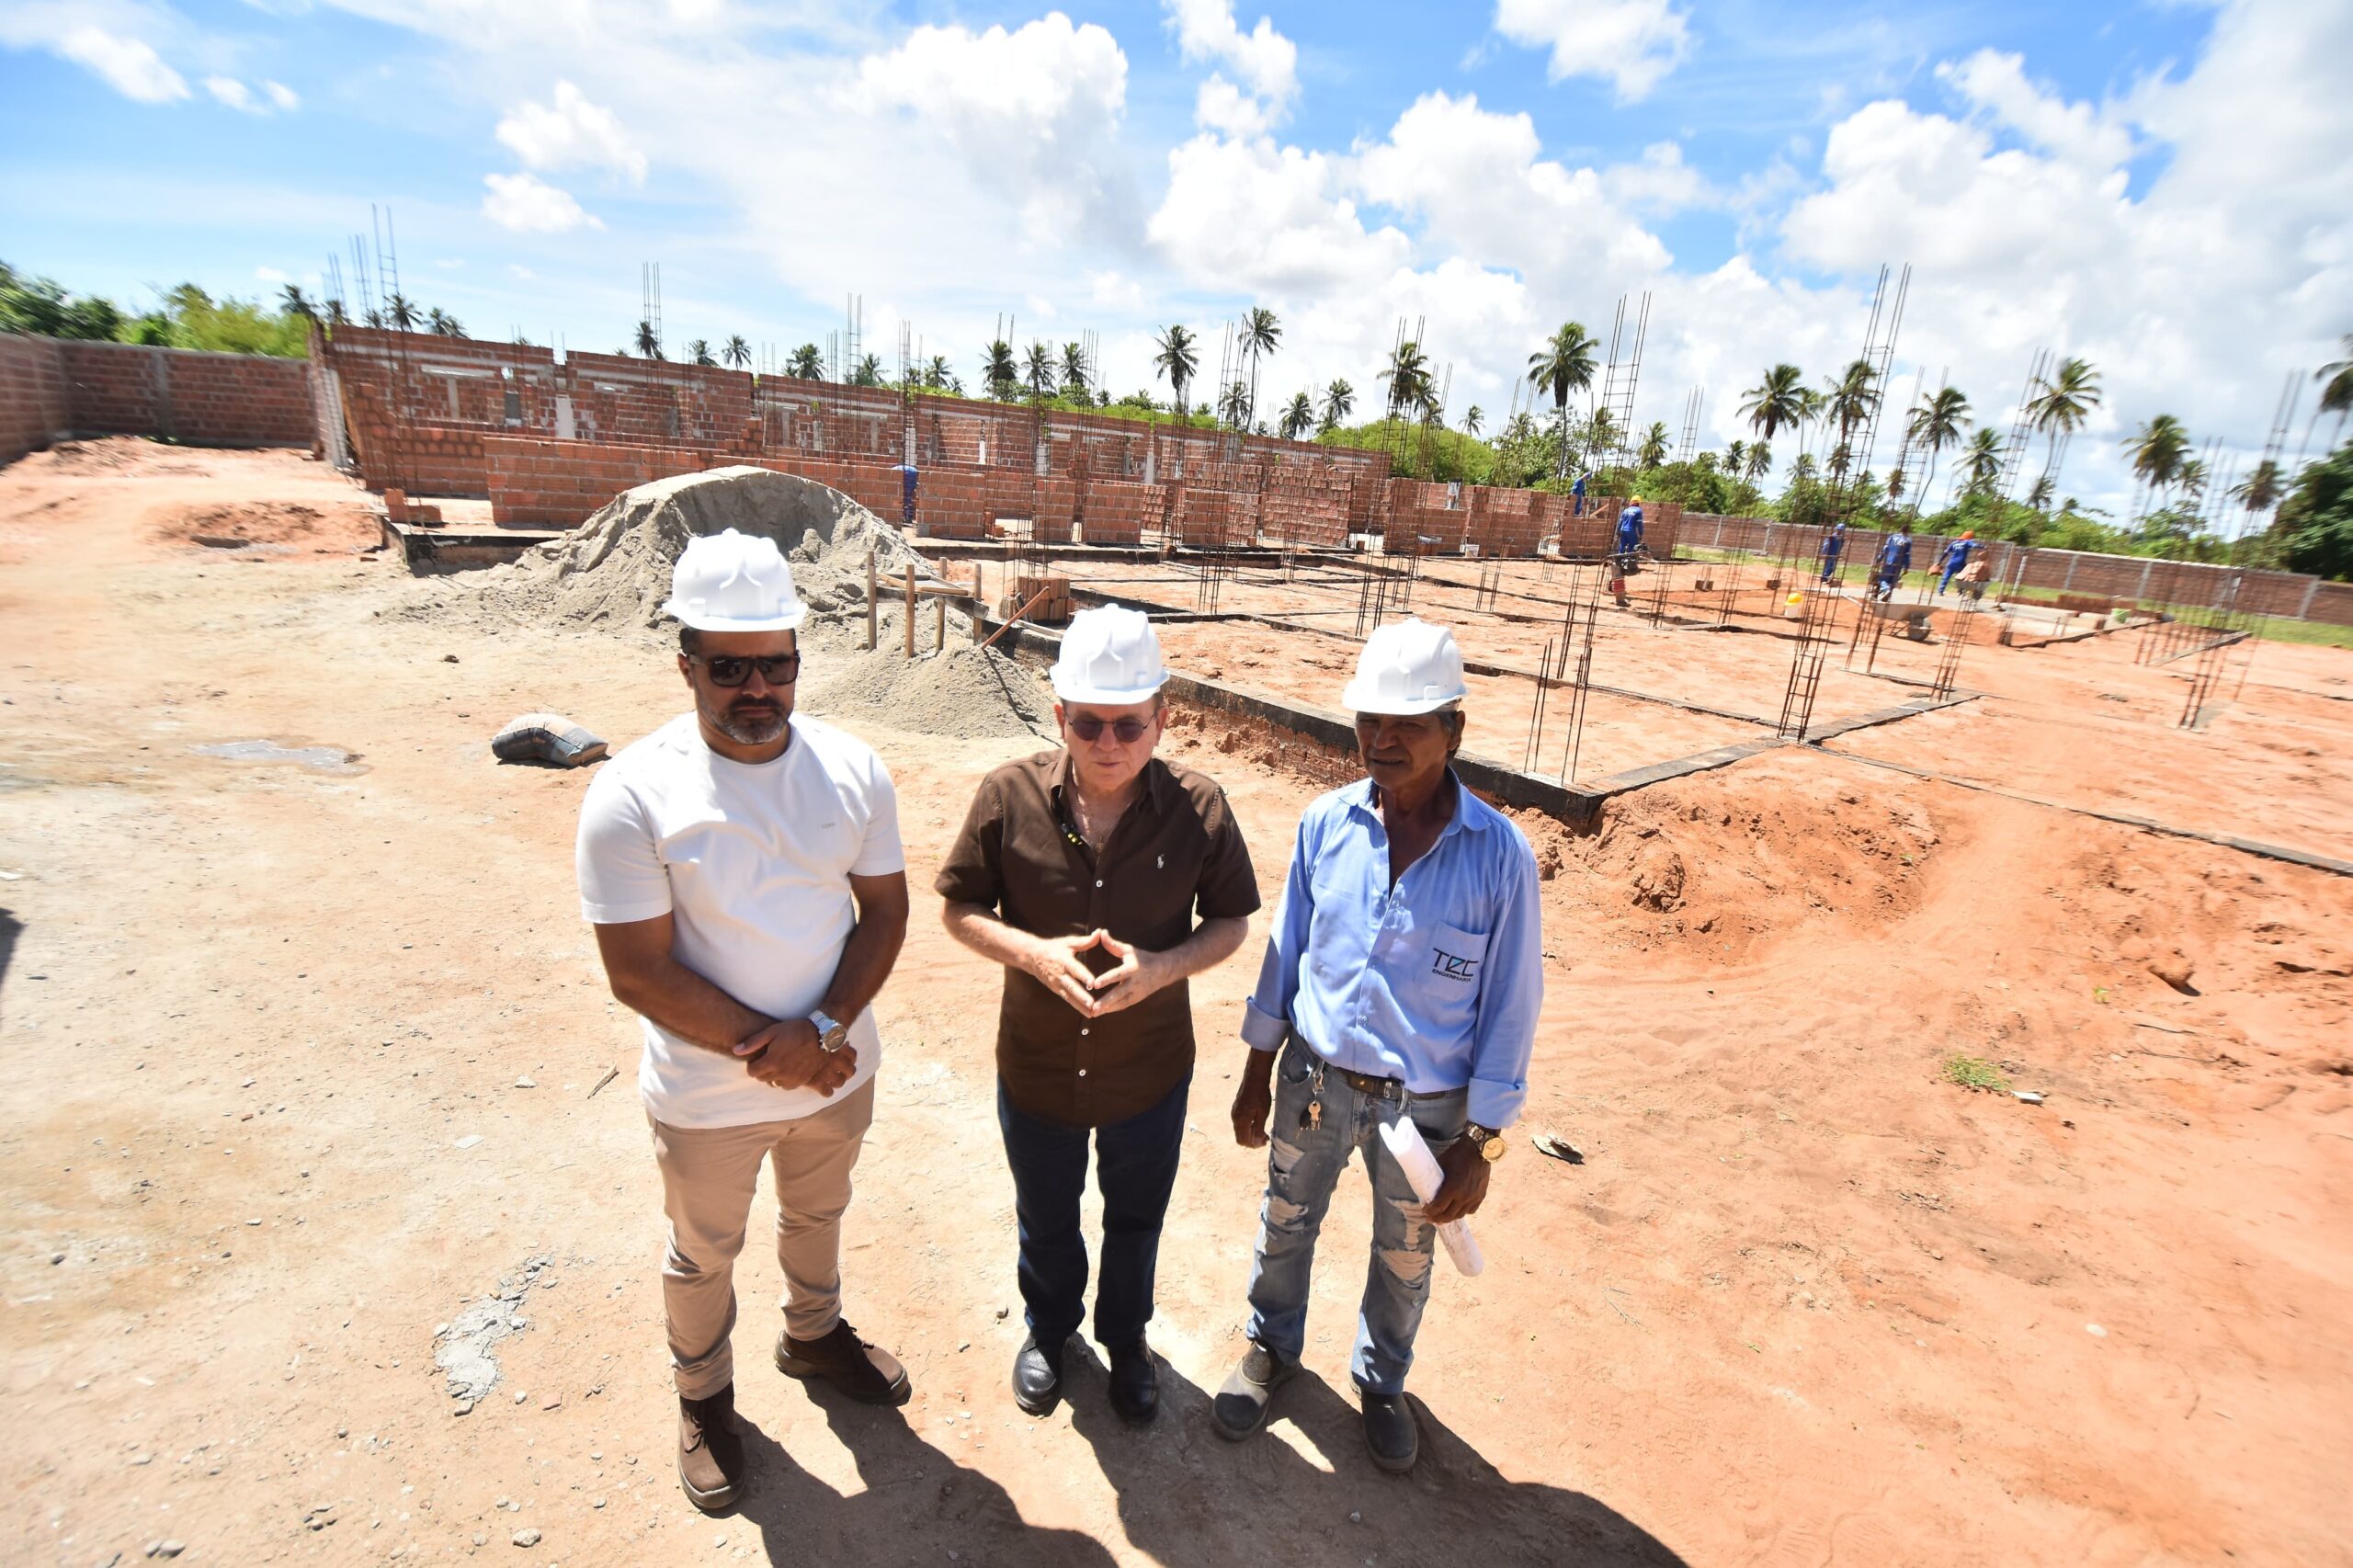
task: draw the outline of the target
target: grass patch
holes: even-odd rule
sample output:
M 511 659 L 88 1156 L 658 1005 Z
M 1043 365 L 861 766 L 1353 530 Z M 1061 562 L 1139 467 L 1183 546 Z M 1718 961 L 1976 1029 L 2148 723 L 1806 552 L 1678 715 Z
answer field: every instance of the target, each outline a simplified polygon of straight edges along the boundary
M 2002 1093 L 2009 1088 L 2009 1082 L 1993 1063 L 1982 1059 L 1955 1054 L 1946 1059 L 1942 1066 L 1942 1074 L 1946 1081 L 1969 1089 Z

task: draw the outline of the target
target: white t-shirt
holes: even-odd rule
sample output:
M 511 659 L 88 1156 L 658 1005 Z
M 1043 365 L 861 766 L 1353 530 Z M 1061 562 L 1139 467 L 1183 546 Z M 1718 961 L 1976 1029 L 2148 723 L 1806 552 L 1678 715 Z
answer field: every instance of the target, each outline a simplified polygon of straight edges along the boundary
M 794 714 L 791 741 L 781 756 L 759 765 L 734 762 L 711 751 L 689 711 L 603 763 L 584 799 L 575 856 L 584 916 L 597 924 L 625 924 L 673 915 L 676 960 L 756 1011 L 774 1018 L 804 1017 L 821 1005 L 857 916 L 848 878 L 904 871 L 893 783 L 871 748 L 827 724 Z M 775 1087 L 750 1077 L 742 1060 L 674 1036 L 647 1017 L 639 1085 L 645 1106 L 658 1121 L 681 1128 L 732 1127 L 801 1117 L 838 1101 L 873 1076 L 881 1052 L 879 1034 L 870 1008 L 849 1023 L 849 1040 L 858 1053 L 856 1075 L 833 1096 Z

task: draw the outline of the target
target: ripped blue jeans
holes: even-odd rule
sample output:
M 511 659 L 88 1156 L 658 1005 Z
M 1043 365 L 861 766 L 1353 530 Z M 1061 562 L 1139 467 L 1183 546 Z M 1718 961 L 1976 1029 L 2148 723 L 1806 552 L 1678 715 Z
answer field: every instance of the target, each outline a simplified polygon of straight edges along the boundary
M 1272 1111 L 1268 1121 L 1269 1172 L 1249 1287 L 1249 1339 L 1294 1362 L 1302 1353 L 1312 1267 L 1318 1233 L 1337 1181 L 1354 1153 L 1362 1152 L 1374 1196 L 1371 1246 L 1350 1367 L 1358 1388 L 1391 1395 L 1402 1393 L 1429 1287 L 1436 1236 L 1401 1169 L 1379 1141 L 1380 1127 L 1409 1115 L 1437 1153 L 1461 1137 L 1466 1119 L 1467 1090 L 1388 1100 L 1358 1091 L 1336 1068 L 1316 1072 L 1322 1060 L 1293 1035 L 1287 1040 L 1276 1064 Z M 1321 1105 L 1321 1114 L 1309 1119 L 1309 1106 Z

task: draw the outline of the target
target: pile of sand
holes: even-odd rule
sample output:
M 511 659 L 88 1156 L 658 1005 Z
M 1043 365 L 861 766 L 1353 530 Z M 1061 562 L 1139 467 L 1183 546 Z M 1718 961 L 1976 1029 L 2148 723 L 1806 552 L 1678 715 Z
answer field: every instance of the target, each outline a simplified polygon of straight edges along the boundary
M 674 562 L 690 538 L 733 529 L 773 539 L 791 561 L 796 589 L 812 608 L 799 637 L 807 660 L 798 702 L 819 714 L 868 713 L 897 728 L 955 736 L 1013 735 L 1051 730 L 1050 700 L 1036 676 L 996 651 L 973 647 L 970 615 L 952 606 L 947 613 L 946 651 L 934 654 L 936 607 L 918 603 L 915 660 L 904 657 L 904 602 L 889 585 L 878 595 L 878 647 L 866 651 L 869 553 L 880 576 L 902 583 L 911 563 L 920 583 L 942 581 L 896 529 L 840 492 L 808 479 L 753 467 L 729 467 L 655 482 L 620 494 L 564 539 L 540 545 L 509 566 L 429 580 L 408 612 L 418 618 L 504 627 L 519 623 L 566 626 L 667 642 L 676 627 L 660 610 L 668 597 Z

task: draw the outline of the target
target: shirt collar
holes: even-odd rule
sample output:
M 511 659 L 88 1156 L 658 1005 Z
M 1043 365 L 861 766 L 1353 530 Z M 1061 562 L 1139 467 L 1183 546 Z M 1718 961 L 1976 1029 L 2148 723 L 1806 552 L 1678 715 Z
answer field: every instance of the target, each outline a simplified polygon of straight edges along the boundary
M 1144 784 L 1140 798 L 1156 811 L 1165 810 L 1172 793 L 1181 789 L 1169 767 L 1155 755 L 1148 760 L 1141 774 Z M 1055 752 L 1048 771 L 1048 791 L 1059 809 L 1066 800 L 1070 791 L 1073 763 L 1069 749 L 1067 745 Z

